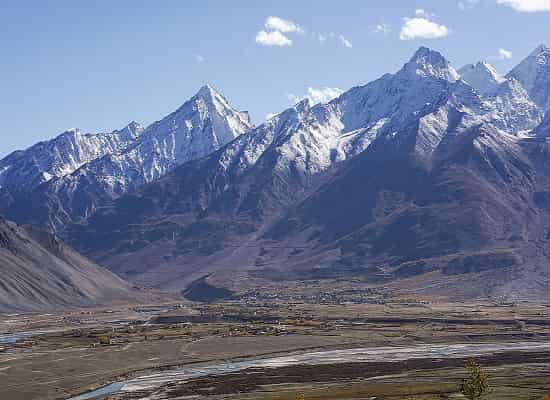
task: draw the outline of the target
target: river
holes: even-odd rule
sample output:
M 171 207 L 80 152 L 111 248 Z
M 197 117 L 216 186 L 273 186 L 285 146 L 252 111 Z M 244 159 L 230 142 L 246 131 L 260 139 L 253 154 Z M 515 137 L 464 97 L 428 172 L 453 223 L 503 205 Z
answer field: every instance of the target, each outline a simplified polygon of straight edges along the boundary
M 415 359 L 433 359 L 466 358 L 477 357 L 500 353 L 515 352 L 533 353 L 550 351 L 550 342 L 516 342 L 512 343 L 473 343 L 451 344 L 427 344 L 411 346 L 356 348 L 350 349 L 315 352 L 269 358 L 240 361 L 230 361 L 213 364 L 196 365 L 149 374 L 145 374 L 134 378 L 121 381 L 78 396 L 69 398 L 68 400 L 87 400 L 96 399 L 119 392 L 130 392 L 138 390 L 156 388 L 171 382 L 184 382 L 190 379 L 199 377 L 220 375 L 228 373 L 241 371 L 251 368 L 272 368 L 301 365 L 337 364 L 355 362 L 363 363 L 374 362 L 396 362 Z

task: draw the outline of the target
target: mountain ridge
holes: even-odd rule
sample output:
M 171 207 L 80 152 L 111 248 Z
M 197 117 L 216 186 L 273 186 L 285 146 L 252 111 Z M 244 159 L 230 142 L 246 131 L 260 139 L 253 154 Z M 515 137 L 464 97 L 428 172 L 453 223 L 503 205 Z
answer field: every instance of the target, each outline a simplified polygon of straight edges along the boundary
M 60 233 L 67 223 L 75 222 L 92 214 L 96 208 L 138 186 L 159 178 L 181 163 L 207 155 L 246 131 L 252 126 L 247 113 L 234 110 L 225 99 L 211 85 L 205 85 L 190 99 L 169 115 L 145 128 L 135 123 L 130 124 L 120 132 L 130 131 L 134 134 L 123 136 L 129 140 L 117 148 L 104 147 L 86 158 L 85 162 L 76 163 L 70 168 L 59 167 L 64 173 L 51 174 L 47 171 L 35 171 L 36 175 L 51 175 L 50 179 L 43 179 L 30 187 L 17 180 L 8 180 L 9 176 L 3 179 L 7 184 L 1 185 L 2 179 L 0 174 L 0 194 L 2 210 L 8 217 L 24 223 L 31 223 Z M 37 147 L 32 147 L 20 155 L 24 162 L 31 163 L 43 153 L 47 156 L 51 153 L 51 142 L 44 142 L 43 148 L 38 148 L 38 154 L 33 154 Z M 83 135 L 76 131 L 75 135 L 92 140 L 102 140 L 105 134 Z M 71 153 L 74 146 L 67 151 L 69 161 L 75 158 Z M 6 170 L 17 168 L 11 164 Z M 7 165 L 10 161 L 9 156 L 4 161 Z M 30 208 L 33 215 L 28 215 Z
M 412 276 L 431 288 L 425 292 L 440 295 L 448 287 L 448 298 L 510 294 L 514 296 L 525 295 L 525 288 L 545 284 L 544 262 L 547 249 L 544 239 L 549 225 L 547 197 L 550 173 L 540 155 L 548 152 L 545 137 L 548 115 L 520 80 L 508 73 L 504 78 L 486 64 L 466 68 L 473 84 L 462 78 L 441 53 L 422 47 L 395 74 L 386 74 L 372 82 L 351 89 L 327 103 L 312 104 L 306 99 L 256 127 L 250 127 L 224 144 L 176 166 L 117 195 L 101 199 L 82 219 L 66 218 L 57 225 L 69 224 L 62 234 L 79 250 L 131 281 L 180 291 L 193 281 L 208 275 L 208 280 L 235 291 L 271 279 L 300 279 L 359 276 L 371 281 L 381 280 L 401 291 L 400 282 Z M 495 282 L 491 289 L 475 282 L 468 289 L 448 286 L 461 275 L 472 277 L 480 274 Z M 38 206 L 58 197 L 66 191 L 60 190 L 50 197 L 30 199 Z M 228 115 L 241 126 L 246 125 L 247 117 L 236 112 Z M 40 215 L 59 216 L 59 209 L 41 210 Z M 198 92 L 207 97 L 213 94 L 208 86 Z M 529 295 L 546 296 L 543 290 L 533 290 Z M 21 203 L 21 210 L 30 210 L 33 204 Z M 545 69 L 531 69 L 544 78 Z M 514 281 L 502 280 L 513 275 Z
M 550 48 L 543 44 L 538 46 L 531 54 L 507 74 L 508 78 L 514 78 L 522 84 L 534 102 L 542 109 L 546 111 L 550 110 L 550 95 L 546 89 L 550 83 Z
M 502 81 L 496 94 L 487 97 L 462 80 L 441 54 L 422 47 L 398 72 L 354 88 L 326 104 L 299 103 L 234 140 L 211 155 L 182 165 L 162 178 L 114 202 L 110 209 L 97 213 L 83 225 L 73 227 L 70 233 L 85 253 L 93 255 L 121 275 L 137 282 L 152 282 L 170 289 L 182 288 L 207 273 L 214 282 L 236 290 L 247 281 L 356 275 L 398 277 L 405 272 L 403 264 L 427 258 L 425 271 L 451 271 L 449 264 L 494 257 L 505 269 L 516 268 L 528 245 L 514 246 L 511 254 L 501 254 L 497 249 L 521 231 L 506 219 L 529 231 L 541 227 L 537 216 L 524 207 L 533 206 L 535 168 L 521 144 L 525 133 L 539 126 L 542 114 L 514 78 Z M 531 228 L 512 211 L 521 204 L 521 211 L 527 213 Z M 516 230 L 497 240 L 494 232 Z M 409 242 L 392 248 L 392 238 Z M 483 215 L 490 215 L 494 223 L 482 224 Z M 443 257 L 449 259 L 438 267 L 431 264 Z M 425 228 L 410 223 L 423 218 Z M 471 289 L 477 296 L 485 293 L 483 288 Z M 447 218 L 456 219 L 449 233 Z M 527 273 L 521 282 L 529 281 L 534 276 Z M 509 113 L 520 106 L 527 112 Z M 463 295 L 456 291 L 447 293 L 450 297 Z M 468 208 L 456 207 L 461 202 L 467 202 Z M 495 273 L 495 267 L 481 273 Z M 419 233 L 406 235 L 413 228 Z M 448 238 L 438 239 L 436 232 Z

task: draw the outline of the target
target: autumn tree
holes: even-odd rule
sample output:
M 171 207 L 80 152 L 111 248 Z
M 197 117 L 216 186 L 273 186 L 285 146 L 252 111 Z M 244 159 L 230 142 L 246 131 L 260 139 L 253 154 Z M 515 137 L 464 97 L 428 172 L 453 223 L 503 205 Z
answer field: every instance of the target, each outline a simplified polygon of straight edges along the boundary
M 466 368 L 468 372 L 468 377 L 464 379 L 461 385 L 460 391 L 467 399 L 472 400 L 481 399 L 490 392 L 489 377 L 488 373 L 481 367 L 479 363 L 474 360 L 471 360 L 466 363 Z

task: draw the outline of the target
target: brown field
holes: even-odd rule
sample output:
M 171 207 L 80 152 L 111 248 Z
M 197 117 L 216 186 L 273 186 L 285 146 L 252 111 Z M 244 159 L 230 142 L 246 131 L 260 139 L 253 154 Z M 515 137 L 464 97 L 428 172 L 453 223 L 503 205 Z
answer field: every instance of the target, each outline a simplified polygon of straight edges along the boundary
M 278 299 L 271 301 L 248 298 L 213 304 L 175 304 L 144 308 L 126 308 L 46 315 L 14 315 L 1 317 L 0 332 L 26 332 L 40 330 L 48 332 L 27 338 L 13 346 L 6 345 L 0 356 L 0 400 L 64 399 L 125 377 L 137 376 L 146 372 L 205 362 L 268 357 L 321 350 L 384 346 L 406 346 L 419 344 L 488 343 L 550 341 L 550 307 L 526 303 L 506 304 L 495 302 L 464 304 L 433 304 L 426 301 L 389 300 L 364 303 L 336 300 L 318 304 L 314 300 Z M 184 383 L 169 384 L 155 390 L 158 399 L 195 396 L 199 398 L 240 400 L 265 399 L 274 400 L 295 399 L 300 392 L 308 399 L 421 399 L 458 398 L 457 391 L 464 373 L 464 359 L 454 359 L 443 362 L 424 359 L 413 362 L 334 365 L 280 368 L 207 377 Z M 480 359 L 491 373 L 493 391 L 487 399 L 542 399 L 544 394 L 550 394 L 550 354 L 500 354 Z M 109 397 L 129 399 L 140 396 L 124 394 Z

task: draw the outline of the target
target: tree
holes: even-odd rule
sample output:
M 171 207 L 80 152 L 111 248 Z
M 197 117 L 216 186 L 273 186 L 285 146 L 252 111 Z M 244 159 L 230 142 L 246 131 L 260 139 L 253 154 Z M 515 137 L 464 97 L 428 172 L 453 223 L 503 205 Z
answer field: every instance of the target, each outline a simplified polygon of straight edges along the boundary
M 103 335 L 98 338 L 101 345 L 109 345 L 110 343 L 110 338 L 109 336 Z
M 489 377 L 488 373 L 481 367 L 479 363 L 474 360 L 471 360 L 466 363 L 466 368 L 468 371 L 468 377 L 462 381 L 461 388 L 460 387 L 461 392 L 467 399 L 472 400 L 481 399 L 490 392 Z

